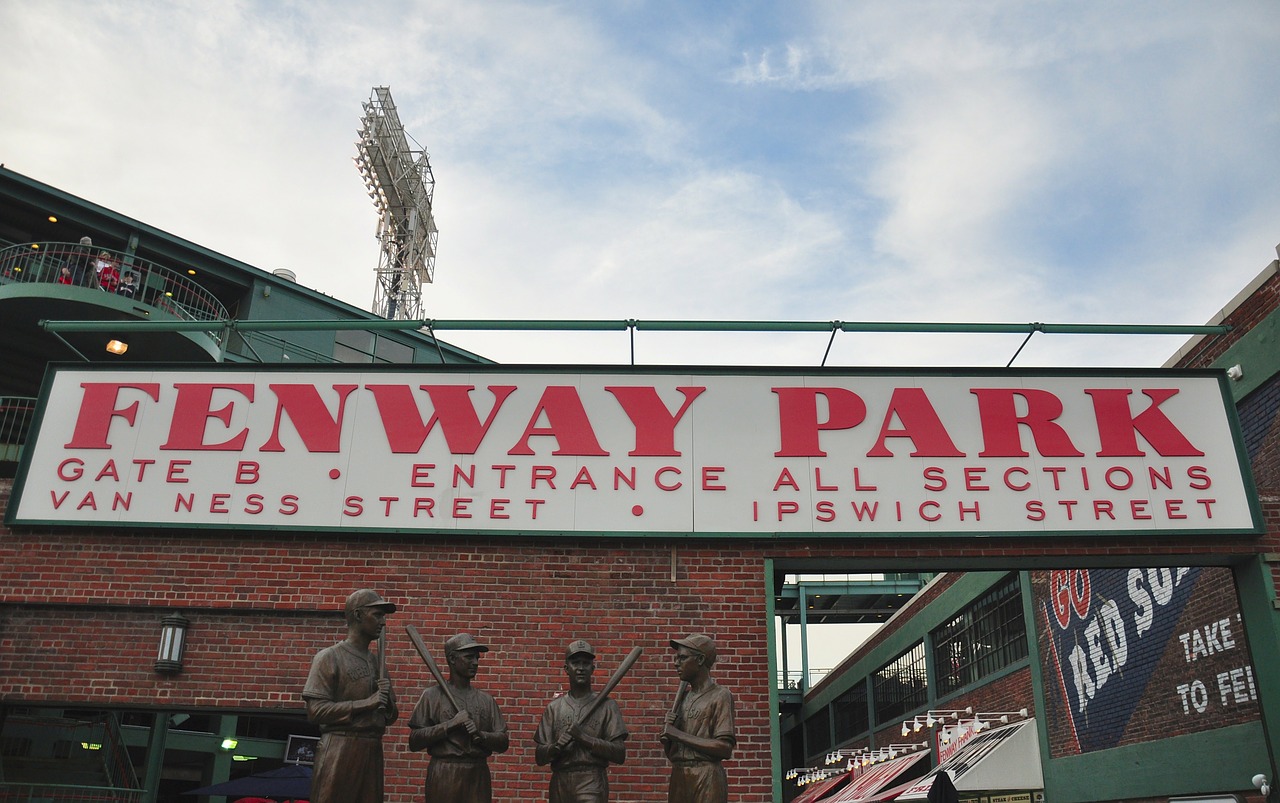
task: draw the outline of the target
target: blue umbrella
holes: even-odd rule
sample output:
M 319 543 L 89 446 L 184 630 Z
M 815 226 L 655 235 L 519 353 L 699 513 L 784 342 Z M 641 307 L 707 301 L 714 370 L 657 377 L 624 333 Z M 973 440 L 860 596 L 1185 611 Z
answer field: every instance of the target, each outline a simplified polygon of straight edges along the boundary
M 308 767 L 299 765 L 287 765 L 280 768 L 253 774 L 240 778 L 185 792 L 186 795 L 221 795 L 233 798 L 242 797 L 255 797 L 272 798 L 278 800 L 304 800 L 310 797 L 312 769 Z

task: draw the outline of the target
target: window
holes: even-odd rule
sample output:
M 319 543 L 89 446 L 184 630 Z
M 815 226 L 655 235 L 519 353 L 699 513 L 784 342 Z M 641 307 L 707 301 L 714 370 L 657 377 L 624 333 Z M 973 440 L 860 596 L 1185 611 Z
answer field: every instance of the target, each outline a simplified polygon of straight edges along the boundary
M 928 705 L 928 685 L 924 644 L 920 642 L 875 673 L 873 677 L 873 696 L 877 723 L 885 723 L 902 716 L 907 712 Z
M 838 696 L 832 704 L 835 728 L 835 744 L 841 744 L 869 730 L 870 723 L 867 702 L 867 687 L 865 679 Z
M 830 722 L 830 708 L 824 708 L 804 722 L 805 744 L 805 749 L 808 755 L 814 755 L 831 750 Z
M 413 363 L 415 354 L 413 347 L 386 336 L 363 330 L 340 330 L 335 333 L 334 360 L 343 363 Z
M 935 630 L 932 634 L 935 673 L 939 696 L 944 696 L 981 679 L 1027 657 L 1028 649 L 1022 599 L 1017 574 L 1010 574 L 985 594 L 962 610 L 950 621 Z

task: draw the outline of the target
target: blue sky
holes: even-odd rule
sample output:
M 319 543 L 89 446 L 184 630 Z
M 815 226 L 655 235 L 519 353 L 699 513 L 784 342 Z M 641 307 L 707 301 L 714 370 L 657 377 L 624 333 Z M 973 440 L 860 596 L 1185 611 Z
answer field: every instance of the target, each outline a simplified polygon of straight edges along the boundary
M 1272 260 L 1280 238 L 1280 2 L 872 2 L 716 3 L 384 2 L 361 8 L 346 2 L 47 2 L 0 5 L 0 158 L 8 167 L 263 268 L 290 267 L 301 282 L 364 308 L 371 304 L 377 260 L 374 213 L 351 161 L 361 105 L 374 85 L 389 85 L 410 134 L 431 152 L 440 240 L 435 283 L 424 289 L 426 315 L 436 318 L 638 318 L 642 319 L 952 321 L 1203 324 Z M 1005 365 L 1022 336 L 840 335 L 828 361 L 837 365 Z M 636 341 L 640 362 L 817 365 L 827 345 L 827 335 L 642 335 Z M 1019 366 L 1157 366 L 1183 342 L 1179 337 L 1036 336 L 1018 358 Z M 454 333 L 446 339 L 505 362 L 626 362 L 626 335 Z

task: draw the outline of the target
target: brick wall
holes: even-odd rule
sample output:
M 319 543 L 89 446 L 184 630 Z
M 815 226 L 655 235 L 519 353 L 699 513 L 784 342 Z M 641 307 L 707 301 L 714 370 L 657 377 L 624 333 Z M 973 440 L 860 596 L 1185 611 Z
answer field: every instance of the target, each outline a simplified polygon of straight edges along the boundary
M 607 545 L 518 540 L 321 539 L 290 535 L 246 537 L 207 531 L 169 536 L 63 531 L 0 534 L 4 603 L 0 608 L 0 700 L 9 703 L 301 711 L 300 693 L 313 652 L 346 636 L 339 608 L 348 590 L 371 585 L 401 606 L 389 629 L 389 663 L 403 715 L 388 737 L 388 802 L 419 800 L 427 757 L 406 751 L 408 714 L 430 678 L 402 631 L 403 623 L 415 623 L 442 666 L 442 639 L 456 631 L 470 631 L 490 646 L 476 683 L 497 697 L 511 732 L 512 749 L 492 760 L 498 800 L 534 800 L 543 797 L 548 771 L 533 764 L 532 734 L 545 703 L 564 688 L 563 649 L 571 638 L 587 637 L 599 652 L 597 682 L 601 684 L 633 645 L 646 651 L 616 693 L 631 732 L 628 764 L 611 772 L 614 801 L 662 800 L 668 768 L 656 738 L 676 688 L 668 638 L 701 630 L 715 635 L 722 655 L 712 675 L 736 694 L 739 749 L 727 768 L 736 801 L 771 800 L 769 684 L 764 580 L 758 555 L 698 545 L 676 546 L 676 580 L 672 582 L 672 548 L 617 541 Z M 183 674 L 171 677 L 152 672 L 161 615 L 179 609 L 191 620 Z

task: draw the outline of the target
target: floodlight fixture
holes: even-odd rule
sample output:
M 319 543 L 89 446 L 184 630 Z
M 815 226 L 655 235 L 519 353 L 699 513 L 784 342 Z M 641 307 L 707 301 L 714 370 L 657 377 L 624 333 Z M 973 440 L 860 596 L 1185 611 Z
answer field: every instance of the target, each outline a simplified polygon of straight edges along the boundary
M 416 320 L 422 318 L 422 286 L 433 281 L 438 232 L 432 210 L 434 179 L 427 152 L 405 132 L 388 86 L 373 87 L 370 99 L 364 103 L 354 161 L 378 214 L 376 237 L 381 245 L 373 305 L 373 312 L 389 320 Z

